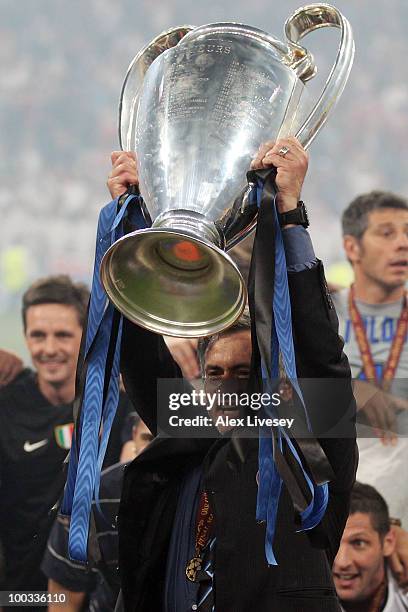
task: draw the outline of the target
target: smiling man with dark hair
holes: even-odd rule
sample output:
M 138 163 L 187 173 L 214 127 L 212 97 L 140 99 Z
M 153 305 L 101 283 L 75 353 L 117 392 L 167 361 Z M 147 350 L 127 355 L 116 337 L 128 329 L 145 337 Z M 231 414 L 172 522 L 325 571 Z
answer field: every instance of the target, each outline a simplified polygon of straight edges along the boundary
M 408 608 L 408 596 L 398 586 L 387 566 L 387 560 L 395 550 L 395 534 L 390 527 L 390 521 L 387 504 L 380 494 L 372 486 L 356 483 L 353 490 L 351 500 L 350 513 L 333 567 L 333 575 L 337 592 L 345 612 L 406 612 Z
M 50 510 L 58 499 L 64 484 L 63 464 L 70 446 L 73 426 L 72 403 L 75 393 L 75 374 L 85 312 L 89 293 L 84 285 L 74 283 L 67 275 L 41 279 L 29 287 L 23 297 L 23 323 L 26 343 L 35 370 L 25 369 L 7 386 L 0 392 L 0 494 L 2 500 L 0 510 L 0 536 L 5 552 L 6 575 L 2 589 L 7 590 L 47 590 L 47 580 L 39 569 L 52 521 Z
M 0 590 L 47 590 L 47 579 L 39 569 L 54 516 L 50 511 L 58 500 L 65 482 L 63 465 L 71 444 L 76 367 L 89 294 L 85 285 L 73 282 L 66 274 L 39 279 L 29 287 L 23 297 L 23 323 L 26 343 L 34 369 L 25 368 L 12 382 L 0 390 L 0 540 L 4 548 L 5 575 L 0 585 Z M 130 408 L 129 403 L 121 401 L 105 460 L 105 467 L 118 461 L 122 443 L 121 437 L 123 420 Z

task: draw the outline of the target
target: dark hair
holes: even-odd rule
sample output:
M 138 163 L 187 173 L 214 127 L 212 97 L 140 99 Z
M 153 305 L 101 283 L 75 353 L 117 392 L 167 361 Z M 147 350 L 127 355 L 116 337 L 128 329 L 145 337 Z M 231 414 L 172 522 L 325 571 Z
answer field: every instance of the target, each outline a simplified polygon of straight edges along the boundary
M 387 208 L 401 209 L 408 210 L 408 204 L 407 200 L 397 195 L 390 192 L 386 192 L 377 190 L 366 194 L 361 195 L 355 198 L 344 211 L 342 217 L 342 227 L 343 235 L 350 235 L 360 239 L 368 227 L 368 217 L 369 213 L 375 210 Z
M 207 351 L 221 338 L 243 331 L 251 331 L 251 323 L 248 309 L 245 310 L 239 319 L 230 327 L 218 333 L 205 337 L 200 338 L 198 343 L 197 350 L 198 357 L 202 374 L 204 376 L 205 368 L 205 359 Z
M 369 514 L 371 519 L 374 530 L 378 532 L 381 538 L 385 536 L 390 531 L 390 523 L 388 507 L 384 499 L 375 488 L 367 484 L 356 482 L 351 493 L 350 514 L 359 513 Z
M 74 307 L 77 313 L 80 325 L 83 327 L 85 323 L 88 302 L 90 293 L 88 287 L 83 283 L 74 283 L 68 275 L 57 275 L 40 279 L 34 282 L 25 292 L 22 299 L 22 314 L 24 329 L 26 331 L 26 314 L 29 307 L 42 304 L 60 304 Z

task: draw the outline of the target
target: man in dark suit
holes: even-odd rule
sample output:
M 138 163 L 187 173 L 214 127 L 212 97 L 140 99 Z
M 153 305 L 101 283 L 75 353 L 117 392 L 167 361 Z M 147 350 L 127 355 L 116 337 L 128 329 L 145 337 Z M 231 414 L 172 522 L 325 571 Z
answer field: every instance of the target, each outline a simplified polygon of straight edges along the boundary
M 338 612 L 339 607 L 331 577 L 331 565 L 337 550 L 347 516 L 351 488 L 354 482 L 357 458 L 352 415 L 346 437 L 318 439 L 334 472 L 329 487 L 328 507 L 319 526 L 307 533 L 295 533 L 295 512 L 288 488 L 284 484 L 279 501 L 274 547 L 278 565 L 269 567 L 265 557 L 265 525 L 256 521 L 258 458 L 258 439 L 241 440 L 239 454 L 231 437 L 175 439 L 158 437 L 126 470 L 119 516 L 120 566 L 124 609 L 140 612 L 182 612 L 214 609 L 218 612 Z M 316 260 L 307 230 L 291 223 L 282 228 L 287 265 L 298 378 L 344 379 L 343 386 L 325 386 L 325 395 L 320 398 L 314 393 L 314 414 L 326 412 L 327 422 L 334 426 L 339 418 L 354 410 L 348 362 L 342 351 L 343 343 L 337 333 L 337 318 L 325 283 L 322 263 Z M 151 431 L 157 432 L 157 379 L 180 377 L 181 373 L 160 337 L 125 321 L 122 344 L 122 373 L 127 391 Z M 297 140 L 290 138 L 262 147 L 252 167 L 266 168 L 273 164 L 277 169 L 276 183 L 279 190 L 277 205 L 280 214 L 296 209 L 307 168 L 307 155 Z M 205 375 L 232 380 L 247 375 L 250 361 L 250 337 L 242 328 L 230 329 L 211 341 L 204 354 Z M 120 195 L 128 184 L 137 181 L 134 157 L 124 153 L 112 156 L 113 169 L 108 182 L 113 198 Z M 201 570 L 198 582 L 188 582 L 186 565 L 195 553 L 200 534 L 196 516 L 204 510 L 207 518 L 204 549 L 200 553 L 203 567 L 213 579 L 205 582 Z M 203 586 L 213 588 L 211 597 L 205 601 Z M 210 509 L 211 521 L 206 513 L 207 505 Z

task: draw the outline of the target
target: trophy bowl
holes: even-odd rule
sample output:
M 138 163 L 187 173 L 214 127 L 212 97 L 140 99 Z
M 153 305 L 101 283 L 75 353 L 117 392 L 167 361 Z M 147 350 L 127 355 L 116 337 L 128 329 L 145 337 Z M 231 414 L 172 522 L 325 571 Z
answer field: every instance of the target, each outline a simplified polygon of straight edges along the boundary
M 122 313 L 131 320 L 155 332 L 175 336 L 194 337 L 214 334 L 232 325 L 246 305 L 246 287 L 239 270 L 227 252 L 255 227 L 258 210 L 246 178 L 250 163 L 262 143 L 295 134 L 305 147 L 309 146 L 342 93 L 352 65 L 354 48 L 350 25 L 337 9 L 325 4 L 314 4 L 299 9 L 285 23 L 285 43 L 254 27 L 233 23 L 215 23 L 198 27 L 184 26 L 172 30 L 171 44 L 157 52 L 157 43 L 147 46 L 132 63 L 121 96 L 120 137 L 122 146 L 137 152 L 140 191 L 151 227 L 132 232 L 116 242 L 106 253 L 101 266 L 101 278 L 108 296 Z M 305 84 L 317 72 L 313 57 L 298 41 L 308 33 L 324 26 L 340 27 L 341 37 L 335 63 L 317 103 L 306 119 L 302 115 Z

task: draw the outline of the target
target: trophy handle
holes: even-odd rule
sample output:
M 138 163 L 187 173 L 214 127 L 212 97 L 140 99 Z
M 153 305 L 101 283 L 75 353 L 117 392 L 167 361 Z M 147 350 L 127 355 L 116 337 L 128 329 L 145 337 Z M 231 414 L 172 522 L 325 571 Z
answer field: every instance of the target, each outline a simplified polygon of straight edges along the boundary
M 327 4 L 312 4 L 299 9 L 285 22 L 285 32 L 291 51 L 290 55 L 292 60 L 291 65 L 296 71 L 301 81 L 306 81 L 313 77 L 317 71 L 312 55 L 301 46 L 297 44 L 303 37 L 317 29 L 325 27 L 336 27 L 341 29 L 341 38 L 335 62 L 318 101 L 302 126 L 295 135 L 306 149 L 309 146 L 324 123 L 340 97 L 348 79 L 353 62 L 354 54 L 354 44 L 351 26 L 347 19 L 334 7 Z
M 137 110 L 137 105 L 140 89 L 143 82 L 144 76 L 151 63 L 163 52 L 175 46 L 194 26 L 186 25 L 171 28 L 161 33 L 139 51 L 130 64 L 125 77 L 122 87 L 119 104 L 119 117 L 118 128 L 120 149 L 127 151 L 132 149 L 131 145 L 133 138 L 134 115 Z

